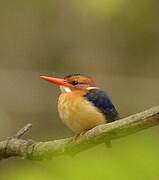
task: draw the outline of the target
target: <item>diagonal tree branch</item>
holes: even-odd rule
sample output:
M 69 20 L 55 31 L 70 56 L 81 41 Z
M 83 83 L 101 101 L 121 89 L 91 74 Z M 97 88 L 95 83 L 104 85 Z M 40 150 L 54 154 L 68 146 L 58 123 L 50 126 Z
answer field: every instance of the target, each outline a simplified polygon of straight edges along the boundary
M 37 142 L 32 140 L 28 140 L 20 139 L 22 135 L 26 132 L 31 128 L 31 124 L 26 125 L 25 127 L 20 130 L 17 134 L 12 137 L 0 142 L 0 159 L 16 156 L 22 157 L 35 160 L 50 159 L 50 158 L 64 154 L 69 154 L 73 155 L 77 153 L 85 150 L 97 145 L 111 140 L 120 138 L 154 126 L 159 124 L 159 106 L 154 107 L 143 112 L 132 115 L 128 117 L 108 124 L 100 125 L 92 129 L 86 133 L 82 136 L 75 140 L 74 137 L 64 139 L 56 140 L 45 142 Z

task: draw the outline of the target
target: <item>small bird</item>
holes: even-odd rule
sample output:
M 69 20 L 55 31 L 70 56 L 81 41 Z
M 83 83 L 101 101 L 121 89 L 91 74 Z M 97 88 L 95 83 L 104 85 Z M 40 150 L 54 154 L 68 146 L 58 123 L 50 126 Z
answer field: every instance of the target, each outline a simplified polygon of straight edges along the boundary
M 57 78 L 46 76 L 41 76 L 41 78 L 55 84 L 59 86 L 61 90 L 61 95 L 59 96 L 58 105 L 58 109 L 59 115 L 64 124 L 74 132 L 76 136 L 84 134 L 87 131 L 93 128 L 98 125 L 111 122 L 116 120 L 117 118 L 118 120 L 118 113 L 111 100 L 107 93 L 102 90 L 98 87 L 97 87 L 95 82 L 91 77 L 80 74 L 72 74 L 62 78 Z

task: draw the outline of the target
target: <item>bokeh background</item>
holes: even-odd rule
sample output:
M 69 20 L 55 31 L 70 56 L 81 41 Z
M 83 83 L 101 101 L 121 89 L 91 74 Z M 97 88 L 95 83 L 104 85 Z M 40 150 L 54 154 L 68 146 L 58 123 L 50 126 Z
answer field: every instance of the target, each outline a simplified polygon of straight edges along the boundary
M 94 77 L 100 87 L 108 92 L 122 117 L 141 111 L 153 106 L 158 105 L 159 99 L 158 93 L 159 89 L 159 2 L 156 0 L 94 0 L 90 1 L 86 0 L 77 1 L 71 0 L 47 0 L 43 1 L 31 0 L 13 0 L 1 1 L 0 12 L 0 120 L 0 140 L 12 135 L 19 129 L 27 123 L 33 123 L 33 129 L 26 137 L 41 141 L 50 140 L 71 136 L 73 134 L 60 122 L 57 111 L 57 99 L 60 92 L 58 88 L 40 79 L 39 75 L 48 75 L 61 77 L 73 73 L 83 73 Z M 110 179 L 134 179 L 155 180 L 159 179 L 159 174 L 158 170 L 159 162 L 158 154 L 159 146 L 159 128 L 156 127 L 128 137 L 118 140 L 113 143 L 113 148 L 108 150 L 102 145 L 80 154 L 73 158 L 68 157 L 56 158 L 48 162 L 32 162 L 24 160 L 11 159 L 0 162 L 0 179 L 70 179 L 101 179 L 105 178 Z

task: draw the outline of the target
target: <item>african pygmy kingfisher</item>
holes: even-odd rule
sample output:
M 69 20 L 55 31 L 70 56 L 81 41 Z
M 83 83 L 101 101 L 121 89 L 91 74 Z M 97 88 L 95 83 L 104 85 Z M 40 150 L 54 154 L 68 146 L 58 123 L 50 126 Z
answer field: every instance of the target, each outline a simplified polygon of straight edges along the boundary
M 98 125 L 111 122 L 116 120 L 118 117 L 118 113 L 111 101 L 111 100 L 107 94 L 99 88 L 96 85 L 95 81 L 91 78 L 87 76 L 79 74 L 73 74 L 65 77 L 63 78 L 64 79 L 45 76 L 41 76 L 41 78 L 57 85 L 60 87 L 62 93 L 59 97 L 58 104 L 58 110 L 60 117 L 65 125 L 73 131 L 77 136 L 89 130 Z

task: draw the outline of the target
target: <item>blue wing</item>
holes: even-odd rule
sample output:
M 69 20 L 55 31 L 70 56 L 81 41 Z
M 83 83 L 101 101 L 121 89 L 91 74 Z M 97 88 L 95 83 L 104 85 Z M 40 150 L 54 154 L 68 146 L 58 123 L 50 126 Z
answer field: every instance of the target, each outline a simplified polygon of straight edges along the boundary
M 103 113 L 108 121 L 109 122 L 115 121 L 118 117 L 118 113 L 111 101 L 111 100 L 107 94 L 103 91 L 98 89 L 92 89 L 87 92 L 84 97 L 88 100 L 93 103 L 93 105 Z

